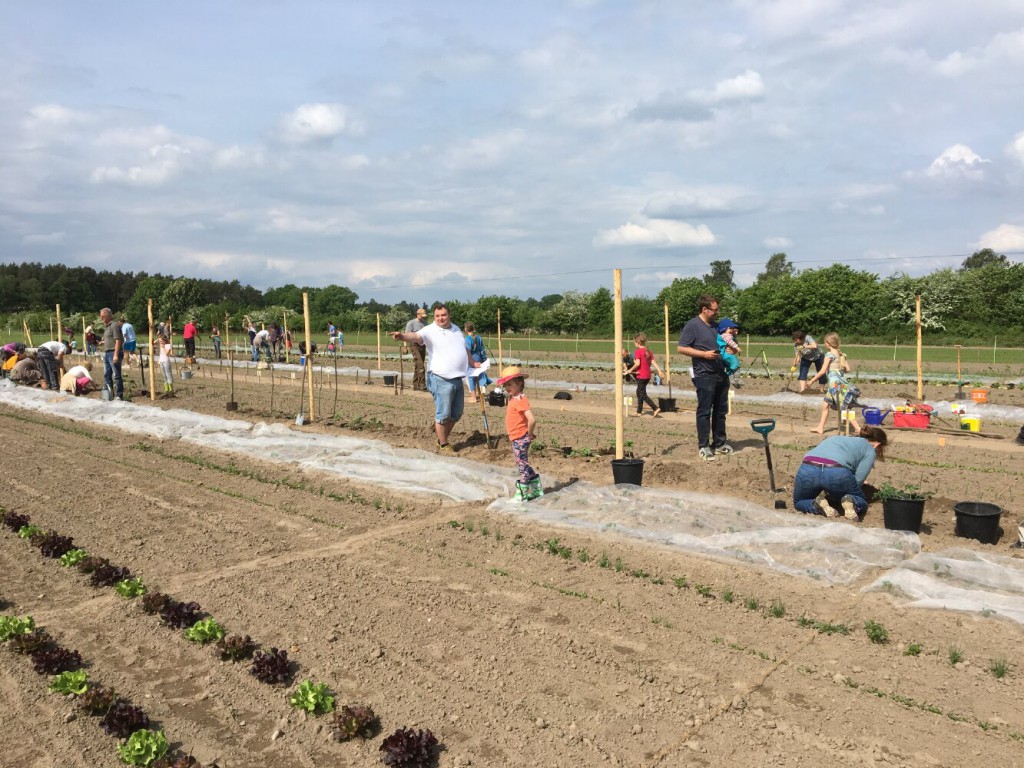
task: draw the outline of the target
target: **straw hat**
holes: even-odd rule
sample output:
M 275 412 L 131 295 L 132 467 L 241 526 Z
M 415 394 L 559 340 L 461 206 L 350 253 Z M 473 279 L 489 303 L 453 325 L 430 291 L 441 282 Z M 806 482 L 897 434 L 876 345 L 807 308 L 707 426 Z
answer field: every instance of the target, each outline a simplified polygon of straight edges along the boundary
M 497 386 L 502 386 L 507 382 L 515 378 L 530 378 L 527 374 L 523 373 L 521 369 L 517 366 L 509 366 L 502 371 L 502 375 L 496 382 Z

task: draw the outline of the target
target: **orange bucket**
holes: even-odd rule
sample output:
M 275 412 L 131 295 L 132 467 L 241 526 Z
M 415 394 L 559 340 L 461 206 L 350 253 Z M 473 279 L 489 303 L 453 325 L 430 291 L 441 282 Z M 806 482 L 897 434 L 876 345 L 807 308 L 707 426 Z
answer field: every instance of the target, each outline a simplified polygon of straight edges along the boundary
M 978 403 L 987 403 L 988 390 L 984 389 L 971 389 L 971 398 L 973 402 Z

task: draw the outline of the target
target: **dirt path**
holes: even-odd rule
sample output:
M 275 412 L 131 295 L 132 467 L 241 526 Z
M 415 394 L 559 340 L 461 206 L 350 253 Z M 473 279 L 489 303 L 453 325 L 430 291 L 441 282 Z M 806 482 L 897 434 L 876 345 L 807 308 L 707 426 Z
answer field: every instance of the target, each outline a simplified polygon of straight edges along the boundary
M 196 601 L 231 631 L 250 635 L 264 646 L 286 648 L 299 666 L 295 680 L 326 681 L 342 703 L 371 703 L 388 733 L 400 726 L 430 727 L 444 745 L 442 766 L 718 765 L 867 765 L 956 766 L 979 760 L 998 766 L 1024 765 L 1021 628 L 995 619 L 895 607 L 887 596 L 706 560 L 604 534 L 568 533 L 522 518 L 485 512 L 486 504 L 441 502 L 170 441 L 142 439 L 99 426 L 76 424 L 0 405 L 0 428 L 11 478 L 0 492 L 0 503 L 124 566 L 178 599 Z M 0 536 L 0 591 L 5 613 L 29 614 L 90 661 L 89 676 L 118 688 L 204 764 L 231 766 L 379 765 L 378 742 L 337 744 L 330 738 L 328 719 L 300 716 L 287 705 L 287 688 L 262 685 L 242 666 L 221 662 L 121 598 L 52 561 L 4 529 Z M 696 460 L 692 414 L 628 420 L 628 437 L 647 460 L 644 483 L 722 493 L 763 503 L 769 498 L 761 438 L 743 427 L 750 418 L 772 414 L 780 422 L 771 439 L 780 479 L 789 482 L 799 456 L 814 442 L 807 425 L 814 411 L 790 407 L 771 414 L 741 404 L 730 423 L 740 453 L 709 465 Z M 1014 425 L 992 425 L 993 440 L 950 434 L 940 449 L 937 435 L 899 432 L 887 460 L 870 479 L 912 479 L 935 491 L 921 543 L 928 550 L 966 543 L 952 535 L 952 501 L 975 496 L 1005 504 L 1014 523 L 1024 463 L 1011 448 Z M 47 687 L 26 660 L 3 649 L 0 653 L 0 763 L 22 766 L 115 766 L 114 740 Z M 578 478 L 609 483 L 608 456 L 563 456 L 554 447 L 605 449 L 615 434 L 602 411 L 608 396 L 583 394 L 568 403 L 535 397 L 546 448 L 535 455 L 548 483 Z M 423 396 L 397 398 L 377 385 L 342 387 L 334 419 L 304 429 L 365 435 L 420 448 L 430 442 L 430 402 Z M 177 398 L 160 404 L 225 415 L 226 383 L 211 376 L 180 384 Z M 462 456 L 511 467 L 507 444 L 488 452 L 469 413 L 455 435 Z M 262 384 L 235 380 L 240 418 L 257 419 L 270 410 Z M 862 627 L 870 619 L 888 629 L 888 643 L 872 644 Z M 1011 671 L 999 680 L 988 670 L 995 659 L 1005 659 Z M 881 525 L 874 504 L 864 525 Z M 964 661 L 951 665 L 950 648 L 961 649 Z M 920 656 L 903 654 L 910 643 L 921 644 Z

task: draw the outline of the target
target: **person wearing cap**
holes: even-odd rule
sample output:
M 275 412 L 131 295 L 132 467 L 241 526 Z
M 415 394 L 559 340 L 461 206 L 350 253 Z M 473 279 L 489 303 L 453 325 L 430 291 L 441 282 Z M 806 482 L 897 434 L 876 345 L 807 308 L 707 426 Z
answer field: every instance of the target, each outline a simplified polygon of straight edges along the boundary
M 464 380 L 469 369 L 480 367 L 480 363 L 473 360 L 464 343 L 462 331 L 451 322 L 450 311 L 444 304 L 434 308 L 434 322 L 415 332 L 396 331 L 391 333 L 392 339 L 415 345 L 424 345 L 428 354 L 426 381 L 435 403 L 435 426 L 438 450 L 442 453 L 455 453 L 448 440 L 452 427 L 461 418 L 464 408 Z
M 404 351 L 409 351 L 412 355 L 414 366 L 413 389 L 420 391 L 427 391 L 426 383 L 425 348 L 422 344 L 413 343 L 405 345 Z M 416 310 L 415 318 L 410 320 L 405 327 L 405 333 L 417 333 L 425 327 L 426 310 L 421 307 Z
M 741 349 L 735 339 L 739 331 L 738 324 L 730 318 L 724 318 L 718 324 L 718 345 L 727 374 L 732 378 L 739 371 L 741 364 L 739 357 Z M 731 385 L 740 388 L 739 382 L 733 379 Z
M 536 421 L 524 392 L 526 375 L 518 366 L 511 366 L 504 369 L 501 376 L 496 383 L 503 388 L 508 396 L 506 412 L 506 429 L 512 448 L 518 476 L 513 501 L 529 501 L 543 496 L 543 488 L 540 476 L 528 462 L 528 453 L 530 445 L 535 438 Z
M 699 456 L 704 461 L 714 460 L 716 453 L 731 454 L 735 451 L 727 442 L 726 421 L 730 383 L 718 346 L 717 317 L 719 310 L 719 301 L 710 295 L 703 295 L 698 299 L 699 314 L 687 322 L 682 329 L 677 348 L 680 353 L 692 358 L 693 379 L 697 397 L 696 422 Z

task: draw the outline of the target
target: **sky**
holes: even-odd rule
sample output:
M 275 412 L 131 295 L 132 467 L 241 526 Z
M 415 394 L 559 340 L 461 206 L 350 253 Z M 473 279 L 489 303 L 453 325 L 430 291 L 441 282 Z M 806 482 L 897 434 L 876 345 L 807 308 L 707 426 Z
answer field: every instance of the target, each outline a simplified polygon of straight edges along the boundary
M 0 243 L 0 261 L 54 263 L 238 281 L 263 289 L 284 285 L 346 285 L 364 300 L 425 302 L 500 294 L 527 298 L 612 285 L 612 269 L 622 267 L 624 295 L 654 296 L 675 278 L 706 275 L 714 260 L 731 260 L 739 286 L 751 284 L 771 254 L 782 251 L 800 269 L 843 263 L 881 275 L 929 273 L 987 247 L 1024 261 L 1024 3 L 1019 0 L 634 0 L 519 0 L 513 3 L 440 0 L 277 0 L 145 2 L 36 0 L 0 4 Z

